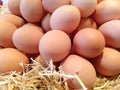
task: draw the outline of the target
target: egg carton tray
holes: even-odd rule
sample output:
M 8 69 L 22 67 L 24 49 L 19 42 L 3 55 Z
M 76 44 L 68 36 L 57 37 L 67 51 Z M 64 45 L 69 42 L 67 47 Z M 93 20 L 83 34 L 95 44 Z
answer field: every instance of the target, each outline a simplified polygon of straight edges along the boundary
M 66 81 L 66 77 L 69 78 L 73 77 L 77 78 L 77 75 L 67 75 L 63 73 L 61 73 L 61 69 L 58 71 L 56 71 L 53 67 L 55 66 L 52 64 L 48 65 L 49 67 L 47 69 L 42 67 L 40 63 L 36 62 L 38 63 L 34 64 L 25 65 L 26 68 L 28 68 L 27 71 L 19 74 L 15 72 L 10 72 L 9 74 L 1 75 L 0 76 L 0 90 L 74 90 L 70 88 L 69 88 Z M 91 90 L 120 90 L 120 75 L 119 75 L 112 77 L 105 77 L 98 74 L 97 77 L 97 79 L 95 85 L 92 89 L 88 89 Z M 0 16 L 7 13 L 5 12 L 8 12 L 8 9 L 7 4 L 2 4 L 4 5 L 0 6 Z M 88 90 L 84 85 L 80 79 L 78 79 L 79 82 L 83 88 L 83 90 Z M 24 72 L 24 69 L 23 70 Z

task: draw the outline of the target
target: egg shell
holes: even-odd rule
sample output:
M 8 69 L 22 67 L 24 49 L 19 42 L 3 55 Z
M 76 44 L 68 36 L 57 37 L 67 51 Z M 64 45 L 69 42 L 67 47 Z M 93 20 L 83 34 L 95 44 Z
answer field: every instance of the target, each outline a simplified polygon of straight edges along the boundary
M 51 15 L 49 13 L 43 17 L 41 23 L 42 27 L 44 30 L 46 32 L 51 30 L 50 23 L 50 19 Z
M 107 47 L 105 47 L 102 54 L 94 59 L 93 58 L 92 62 L 97 72 L 105 76 L 112 76 L 116 75 L 120 73 L 120 52 L 115 49 Z
M 120 20 L 113 20 L 109 21 L 101 25 L 98 29 L 104 36 L 106 41 L 106 45 L 114 48 L 120 48 Z
M 26 20 L 29 22 L 36 23 L 36 22 L 40 22 L 42 18 L 42 17 L 44 14 L 44 10 L 43 9 L 41 0 L 35 0 L 33 3 L 33 0 L 21 0 L 20 6 L 20 10 L 22 15 L 25 19 Z
M 77 55 L 73 54 L 72 54 L 68 56 L 63 63 L 62 66 L 63 71 L 67 74 L 77 74 L 80 79 L 81 79 L 85 86 L 89 89 L 93 87 L 95 83 L 96 79 L 96 72 L 92 64 L 86 59 Z M 81 87 L 77 80 L 75 79 L 68 79 L 68 85 L 73 88 L 76 89 L 81 89 Z
M 8 5 L 7 3 L 8 7 L 8 10 L 9 8 L 10 12 L 16 15 L 20 15 L 19 16 L 21 15 L 20 8 L 20 1 L 22 0 L 8 0 Z
M 18 50 L 23 51 L 29 54 L 35 54 L 39 53 L 39 51 L 38 46 L 39 48 L 38 44 L 39 46 L 39 41 L 43 35 L 43 31 L 42 28 L 36 25 L 31 23 L 28 23 L 19 28 L 15 31 L 12 38 L 13 42 L 17 49 L 20 49 Z
M 82 29 L 78 32 L 76 34 L 73 39 L 73 46 L 75 50 L 78 54 L 83 56 L 87 58 L 93 58 L 101 54 L 105 46 L 105 41 L 104 37 L 101 32 L 95 29 L 91 28 L 84 28 L 86 29 Z
M 15 31 L 16 31 L 17 27 L 11 23 L 5 20 L 0 20 L 0 46 L 5 47 L 14 47 L 13 41 L 12 40 L 12 36 Z
M 19 63 L 28 64 L 29 63 L 29 59 L 22 53 L 16 49 L 12 48 L 3 48 L 5 49 L 1 49 L 0 52 L 0 73 L 6 73 L 11 71 L 22 72 L 23 71 L 23 67 L 19 65 L 21 64 Z
M 56 9 L 61 6 L 66 5 L 70 3 L 70 0 L 42 0 L 42 2 L 44 9 L 51 13 Z
M 72 32 L 76 29 L 79 24 L 81 17 L 81 13 L 80 15 L 79 9 L 74 6 L 70 5 L 65 5 L 61 6 L 55 10 L 52 14 L 50 19 L 50 23 L 51 29 L 56 29 L 61 30 L 67 33 L 71 33 Z
M 57 62 L 62 60 L 63 59 L 69 54 L 71 46 L 71 42 L 69 36 L 64 32 L 60 30 L 51 30 L 44 34 L 40 40 L 39 45 L 39 50 L 40 54 L 43 59 L 48 61 L 52 59 L 54 61 L 52 62 Z
M 101 25 L 102 24 L 110 20 L 112 20 L 120 18 L 120 0 L 104 0 L 101 2 L 97 4 L 99 5 L 97 5 L 95 13 L 94 12 L 93 17 L 97 23 Z
M 97 4 L 97 0 L 88 0 L 90 1 L 86 0 L 71 0 L 71 4 L 75 6 L 80 10 L 81 16 L 82 17 L 87 17 L 91 15 L 92 15 L 96 8 Z
M 12 23 L 18 28 L 22 26 L 26 23 L 24 19 L 21 17 L 13 14 L 7 13 L 9 14 L 5 14 L 1 16 L 0 15 L 0 19 L 4 19 L 7 20 Z

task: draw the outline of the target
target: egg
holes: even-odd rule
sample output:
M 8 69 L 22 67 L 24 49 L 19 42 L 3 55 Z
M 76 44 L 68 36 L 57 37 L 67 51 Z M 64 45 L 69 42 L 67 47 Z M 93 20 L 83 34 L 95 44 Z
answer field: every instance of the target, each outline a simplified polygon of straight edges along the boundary
M 120 48 L 120 20 L 113 20 L 109 21 L 101 25 L 98 29 L 104 36 L 106 41 L 106 45 L 114 48 Z M 113 29 L 113 27 L 114 27 L 114 28 Z
M 37 55 L 39 56 L 35 57 L 35 61 L 39 62 L 44 68 L 47 68 L 48 66 L 47 62 L 41 58 L 41 55 Z
M 92 64 L 86 59 L 77 55 L 73 54 L 72 54 L 68 56 L 64 61 L 62 65 L 62 70 L 67 74 L 77 74 L 80 79 L 81 79 L 85 86 L 89 89 L 93 87 L 95 83 L 96 79 L 96 72 Z M 76 89 L 82 89 L 80 85 L 76 79 L 74 78 L 72 79 L 68 79 L 68 85 L 73 88 Z
M 46 32 L 51 30 L 50 23 L 50 19 L 51 15 L 49 13 L 43 17 L 41 23 L 42 27 L 44 30 Z
M 22 15 L 27 22 L 36 23 L 41 21 L 42 17 L 44 14 L 44 10 L 43 9 L 41 0 L 35 0 L 33 3 L 33 0 L 21 0 L 20 6 L 20 10 Z
M 21 15 L 20 8 L 20 1 L 22 0 L 8 0 L 8 4 L 7 4 L 10 11 L 12 13 L 16 15 L 20 15 L 19 16 Z
M 96 8 L 97 4 L 97 0 L 89 0 L 91 1 L 85 0 L 71 0 L 71 4 L 75 6 L 80 10 L 81 16 L 82 17 L 87 17 L 91 15 L 92 15 Z
M 27 64 L 29 63 L 29 59 L 26 57 L 28 56 L 26 56 L 22 53 L 16 49 L 12 48 L 3 48 L 5 49 L 1 49 L 0 52 L 0 73 L 5 73 L 13 71 L 20 72 L 24 71 L 23 70 L 23 68 L 20 64 L 20 63 Z
M 76 33 L 73 39 L 73 46 L 75 50 L 78 54 L 83 56 L 87 58 L 93 58 L 101 54 L 105 46 L 105 41 L 104 37 L 101 32 L 95 29 L 91 28 L 84 28 L 86 29 L 81 29 L 80 31 Z
M 110 20 L 119 19 L 120 17 L 120 1 L 118 0 L 104 0 L 101 2 L 97 4 L 99 5 L 97 5 L 95 13 L 94 12 L 93 17 L 97 23 L 101 25 L 102 24 Z
M 56 29 L 61 30 L 67 33 L 71 33 L 72 32 L 76 29 L 79 24 L 81 17 L 81 13 L 80 15 L 79 9 L 74 6 L 70 5 L 64 5 L 60 7 L 55 10 L 52 14 L 50 19 L 50 23 L 51 29 Z
M 88 17 L 86 18 L 82 18 L 78 27 L 79 31 L 81 29 L 88 28 L 92 28 L 97 29 L 97 24 L 96 23 L 92 18 Z
M 109 47 L 105 47 L 102 54 L 94 59 L 93 58 L 92 62 L 97 72 L 105 76 L 112 76 L 116 75 L 120 73 L 120 52 L 115 49 Z
M 22 26 L 26 23 L 24 19 L 22 17 L 18 16 L 17 16 L 13 14 L 7 13 L 9 14 L 5 14 L 0 17 L 0 19 L 4 19 L 10 22 L 16 26 L 18 28 Z
M 39 41 L 43 35 L 43 31 L 42 28 L 36 25 L 31 23 L 28 23 L 24 25 L 16 30 L 13 35 L 12 39 L 15 46 L 15 47 L 21 51 L 22 51 L 28 54 L 35 54 L 39 53 L 39 48 L 38 50 L 39 45 L 38 47 Z
M 44 9 L 51 13 L 56 9 L 61 6 L 64 5 L 66 5 L 70 3 L 70 0 L 42 0 L 42 2 Z
M 73 34 L 73 36 L 80 30 L 86 28 L 92 28 L 97 29 L 97 24 L 96 23 L 92 18 L 88 17 L 86 18 L 81 18 L 81 20 L 77 28 L 76 27 L 76 31 L 75 29 L 71 34 Z
M 47 32 L 42 36 L 41 40 L 40 38 L 39 47 L 39 51 L 41 56 L 44 60 L 48 61 L 52 59 L 54 61 L 52 62 L 57 62 L 62 60 L 63 59 L 69 54 L 71 47 L 71 41 L 68 35 L 64 32 L 60 30 L 52 30 Z
M 3 47 L 14 47 L 13 41 L 12 40 L 12 36 L 15 31 L 16 31 L 17 27 L 10 22 L 7 21 L 3 19 L 1 20 L 0 21 L 0 46 Z

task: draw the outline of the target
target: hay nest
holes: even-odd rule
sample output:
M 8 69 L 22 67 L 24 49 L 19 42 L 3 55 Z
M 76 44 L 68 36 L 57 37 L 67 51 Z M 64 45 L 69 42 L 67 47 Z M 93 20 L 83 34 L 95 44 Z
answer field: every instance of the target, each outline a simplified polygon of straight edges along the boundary
M 66 74 L 63 72 L 61 66 L 57 72 L 51 60 L 48 64 L 48 66 L 49 67 L 45 68 L 40 64 L 42 63 L 37 62 L 32 59 L 32 62 L 33 60 L 34 64 L 28 64 L 24 65 L 22 62 L 21 65 L 23 68 L 23 72 L 21 73 L 17 73 L 13 71 L 5 74 L 1 74 L 0 77 L 0 90 L 74 90 L 68 87 L 66 80 L 70 78 L 76 78 L 80 84 L 82 86 L 83 90 L 88 90 L 77 75 L 75 73 L 74 75 Z M 106 77 L 99 75 L 98 74 L 97 79 L 95 85 L 91 90 L 120 90 L 120 75 L 119 75 L 112 77 Z M 8 12 L 7 4 L 3 4 L 3 6 L 0 6 L 0 15 L 2 15 Z M 24 70 L 26 67 L 26 71 Z

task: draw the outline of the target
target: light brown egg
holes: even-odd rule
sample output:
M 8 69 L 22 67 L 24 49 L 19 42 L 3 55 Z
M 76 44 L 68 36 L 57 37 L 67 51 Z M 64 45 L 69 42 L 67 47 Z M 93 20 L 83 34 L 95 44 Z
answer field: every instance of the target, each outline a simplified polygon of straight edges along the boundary
M 12 36 L 15 31 L 16 31 L 17 27 L 10 22 L 6 20 L 0 20 L 0 46 L 5 47 L 14 47 L 13 41 L 12 40 Z
M 96 8 L 97 4 L 97 0 L 88 0 L 90 1 L 86 0 L 71 0 L 71 4 L 75 6 L 80 10 L 81 16 L 82 17 L 87 17 L 91 15 L 92 15 Z
M 16 49 L 12 48 L 3 48 L 5 49 L 1 49 L 0 52 L 0 73 L 6 73 L 12 71 L 22 72 L 23 71 L 23 67 L 19 65 L 21 64 L 19 63 L 28 64 L 29 63 L 29 59 L 26 57 L 28 56 L 26 56 L 22 53 Z
M 78 27 L 79 31 L 81 29 L 88 28 L 92 28 L 97 29 L 97 25 L 95 21 L 91 18 L 90 17 L 88 18 L 82 18 Z
M 22 0 L 8 0 L 8 7 L 11 13 L 12 13 L 16 15 L 21 15 L 20 8 L 20 1 Z
M 105 41 L 104 37 L 101 32 L 95 29 L 91 28 L 84 28 L 86 29 L 82 29 L 78 32 L 76 34 L 73 39 L 73 45 L 75 50 L 78 54 L 83 56 L 87 58 L 93 58 L 101 54 L 105 46 Z
M 101 2 L 97 5 L 95 13 L 94 12 L 93 17 L 98 24 L 102 24 L 110 20 L 112 20 L 120 18 L 120 0 L 105 0 Z
M 67 33 L 70 33 L 76 29 L 79 24 L 81 17 L 79 10 L 79 9 L 74 6 L 70 5 L 64 5 L 60 7 L 55 10 L 52 14 L 50 20 L 50 25 L 52 29 L 56 29 L 61 30 Z
M 82 57 L 81 57 L 77 55 L 72 54 L 68 56 L 63 63 L 62 66 L 63 71 L 68 74 L 77 74 L 80 79 L 81 79 L 85 86 L 89 89 L 93 87 L 95 83 L 96 79 L 96 72 L 92 64 L 87 60 Z M 68 79 L 68 85 L 73 88 L 76 89 L 81 89 L 81 87 L 77 80 L 75 79 Z
M 23 18 L 13 14 L 8 13 L 10 14 L 5 14 L 0 17 L 0 19 L 4 19 L 10 21 L 12 23 L 18 28 L 25 24 L 25 20 Z
M 46 67 L 47 69 L 48 65 L 46 61 L 42 59 L 40 55 L 39 55 L 34 59 L 41 64 L 45 69 Z
M 41 0 L 33 0 L 35 1 L 31 0 L 21 0 L 20 6 L 20 10 L 22 15 L 25 19 L 26 20 L 29 22 L 36 23 L 36 22 L 40 22 L 42 18 L 42 17 L 44 14 L 44 10 L 43 9 Z
M 14 32 L 13 36 L 12 40 L 13 38 L 13 42 L 16 47 L 16 48 L 29 54 L 34 54 L 39 53 L 38 45 L 39 43 L 40 38 L 43 36 L 43 32 L 42 28 L 36 25 L 31 23 L 28 23 L 24 25 L 20 28 L 19 28 Z
M 48 60 L 47 61 L 52 59 L 54 61 L 52 62 L 57 62 L 62 60 L 63 59 L 69 54 L 71 46 L 71 42 L 69 37 L 65 32 L 58 30 L 51 30 L 44 34 L 40 40 L 39 45 L 39 51 L 41 56 L 44 60 Z
M 56 9 L 61 6 L 70 4 L 70 0 L 42 0 L 42 2 L 44 9 L 51 13 Z
M 92 28 L 97 29 L 97 24 L 96 23 L 92 18 L 89 17 L 85 18 L 81 18 L 81 20 L 78 26 L 74 32 L 70 34 L 74 34 L 72 35 L 76 34 L 79 30 L 86 28 Z
M 106 47 L 105 47 L 102 54 L 96 58 L 92 60 L 92 62 L 97 72 L 105 76 L 112 76 L 116 75 L 120 73 L 120 52 L 112 48 Z
M 50 19 L 51 15 L 49 13 L 43 17 L 41 23 L 42 27 L 44 30 L 46 32 L 51 30 L 50 23 Z
M 113 47 L 114 48 L 120 48 L 120 20 L 113 20 L 109 21 L 101 25 L 98 29 L 104 36 L 106 41 L 106 45 L 109 46 Z

